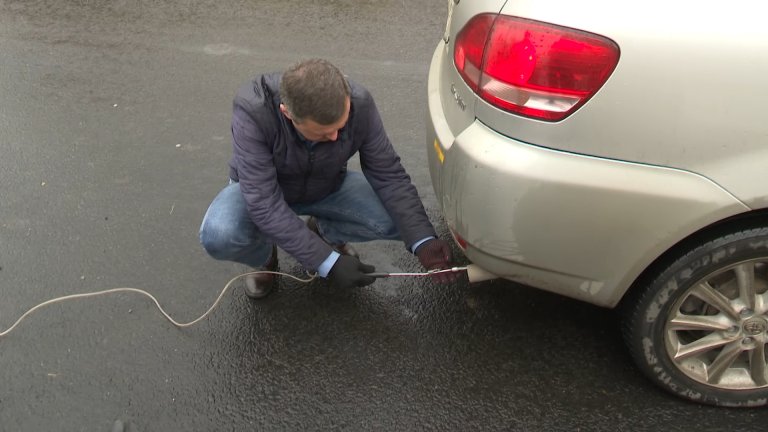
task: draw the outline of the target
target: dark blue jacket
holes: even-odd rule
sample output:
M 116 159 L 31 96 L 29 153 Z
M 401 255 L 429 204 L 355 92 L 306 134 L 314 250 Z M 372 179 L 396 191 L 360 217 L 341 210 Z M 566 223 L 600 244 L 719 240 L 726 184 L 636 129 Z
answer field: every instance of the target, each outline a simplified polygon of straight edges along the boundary
M 339 189 L 347 169 L 347 161 L 358 152 L 363 172 L 397 226 L 406 247 L 428 236 L 435 236 L 435 231 L 427 216 L 418 194 L 386 134 L 378 111 L 370 93 L 363 87 L 351 81 L 351 106 L 348 122 L 340 132 L 337 141 L 316 143 L 311 150 L 299 137 L 292 123 L 280 111 L 279 85 L 281 73 L 261 75 L 240 87 L 234 99 L 232 127 L 233 145 L 233 156 L 230 162 L 230 176 L 240 184 L 251 218 L 259 230 L 308 269 L 314 270 L 331 254 L 331 248 L 307 228 L 288 205 L 295 203 L 307 203 L 320 200 Z

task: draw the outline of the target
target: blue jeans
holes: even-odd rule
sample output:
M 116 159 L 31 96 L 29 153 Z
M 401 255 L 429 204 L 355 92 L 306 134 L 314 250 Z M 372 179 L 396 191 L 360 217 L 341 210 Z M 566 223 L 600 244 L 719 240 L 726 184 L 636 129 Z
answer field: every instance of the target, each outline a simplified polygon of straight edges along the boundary
M 381 239 L 392 240 L 400 239 L 397 228 L 383 205 L 361 172 L 348 172 L 340 189 L 322 200 L 308 204 L 294 204 L 290 206 L 297 215 L 314 216 L 317 220 L 318 229 L 326 241 L 332 244 L 339 244 L 347 242 L 362 242 Z M 251 219 L 238 183 L 231 181 L 215 198 L 209 207 L 202 222 L 199 234 L 201 243 L 209 255 L 218 260 L 232 261 L 254 267 L 259 267 L 265 264 L 271 254 L 273 244 L 266 236 L 262 235 Z

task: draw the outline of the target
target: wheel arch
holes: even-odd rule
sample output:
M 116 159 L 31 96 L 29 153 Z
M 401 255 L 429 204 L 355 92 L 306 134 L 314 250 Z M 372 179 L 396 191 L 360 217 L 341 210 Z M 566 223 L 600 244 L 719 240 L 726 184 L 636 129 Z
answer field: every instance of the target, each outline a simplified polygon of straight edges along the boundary
M 618 310 L 623 310 L 642 292 L 642 288 L 648 284 L 671 264 L 693 248 L 721 235 L 739 230 L 762 227 L 768 227 L 768 207 L 738 214 L 713 223 L 704 227 L 682 239 L 668 249 L 647 266 L 624 293 L 615 307 Z

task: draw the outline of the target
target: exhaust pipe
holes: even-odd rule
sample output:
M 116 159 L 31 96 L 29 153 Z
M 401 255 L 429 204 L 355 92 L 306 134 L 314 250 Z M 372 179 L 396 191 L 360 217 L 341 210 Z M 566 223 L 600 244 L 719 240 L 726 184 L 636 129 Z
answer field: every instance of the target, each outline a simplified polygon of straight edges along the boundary
M 499 276 L 488 271 L 482 268 L 475 264 L 470 264 L 466 266 L 467 275 L 469 282 L 472 283 L 495 279 L 499 278 Z

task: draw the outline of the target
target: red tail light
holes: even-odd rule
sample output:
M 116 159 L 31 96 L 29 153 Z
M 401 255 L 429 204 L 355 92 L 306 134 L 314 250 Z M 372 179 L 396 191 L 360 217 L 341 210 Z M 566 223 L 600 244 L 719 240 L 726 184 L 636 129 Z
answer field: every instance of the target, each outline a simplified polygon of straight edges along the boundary
M 564 27 L 504 15 L 483 14 L 473 17 L 457 35 L 454 50 L 454 62 L 460 74 L 470 87 L 482 98 L 497 107 L 520 115 L 548 121 L 559 121 L 571 114 L 593 96 L 609 77 L 618 62 L 619 48 L 613 41 L 598 35 Z

